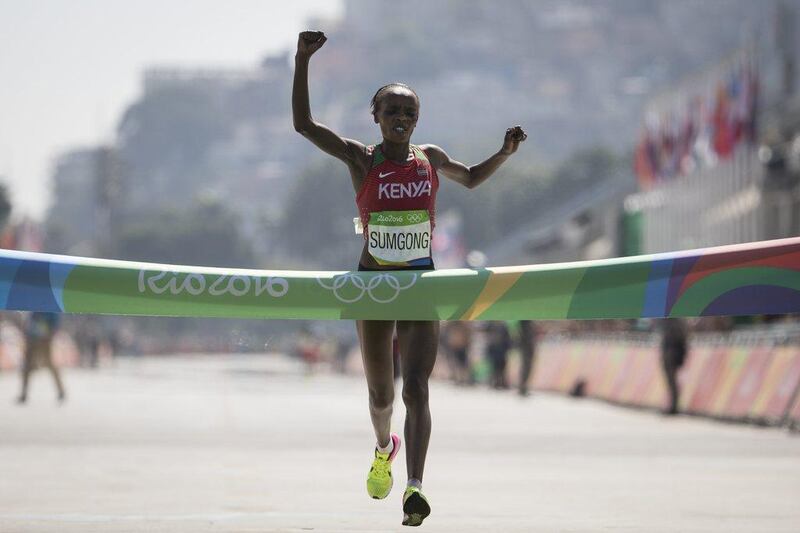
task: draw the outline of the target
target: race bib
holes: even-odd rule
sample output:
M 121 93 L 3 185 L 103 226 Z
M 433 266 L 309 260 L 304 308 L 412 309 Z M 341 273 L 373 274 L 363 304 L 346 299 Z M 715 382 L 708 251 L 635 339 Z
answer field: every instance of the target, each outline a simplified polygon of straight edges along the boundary
M 368 250 L 378 263 L 384 265 L 404 265 L 415 260 L 430 257 L 431 235 L 431 227 L 429 215 L 427 210 L 414 210 L 412 211 L 385 211 L 371 213 L 367 229 L 368 233 Z

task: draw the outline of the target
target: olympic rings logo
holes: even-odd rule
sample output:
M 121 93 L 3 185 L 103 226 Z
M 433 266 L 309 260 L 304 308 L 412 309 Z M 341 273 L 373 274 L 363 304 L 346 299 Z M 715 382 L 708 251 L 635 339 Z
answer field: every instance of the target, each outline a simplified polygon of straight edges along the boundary
M 412 274 L 412 278 L 406 286 L 401 285 L 399 280 L 393 274 L 385 273 L 372 276 L 367 283 L 358 274 L 348 273 L 334 277 L 331 284 L 327 285 L 318 276 L 317 281 L 324 288 L 333 291 L 334 296 L 341 302 L 348 304 L 359 302 L 366 294 L 376 303 L 384 304 L 392 302 L 399 296 L 401 292 L 412 287 L 417 282 L 417 274 Z M 375 293 L 384 284 L 389 287 L 391 296 L 387 298 Z M 355 296 L 349 297 L 344 293 L 349 284 L 354 288 Z
M 414 223 L 418 223 L 422 221 L 423 219 L 423 215 L 419 213 L 412 213 L 407 215 L 408 221 Z

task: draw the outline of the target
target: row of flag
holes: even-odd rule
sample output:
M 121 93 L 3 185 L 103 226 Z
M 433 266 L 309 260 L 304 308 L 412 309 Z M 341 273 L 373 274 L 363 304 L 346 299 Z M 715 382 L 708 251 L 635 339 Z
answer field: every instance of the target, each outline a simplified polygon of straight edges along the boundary
M 705 89 L 694 94 L 684 91 L 679 103 L 648 113 L 634 154 L 634 170 L 641 189 L 646 190 L 682 175 L 690 174 L 701 168 L 713 167 L 721 160 L 729 158 L 740 143 L 754 143 L 756 135 L 756 123 L 759 82 L 755 63 L 743 54 L 733 65 L 706 85 Z

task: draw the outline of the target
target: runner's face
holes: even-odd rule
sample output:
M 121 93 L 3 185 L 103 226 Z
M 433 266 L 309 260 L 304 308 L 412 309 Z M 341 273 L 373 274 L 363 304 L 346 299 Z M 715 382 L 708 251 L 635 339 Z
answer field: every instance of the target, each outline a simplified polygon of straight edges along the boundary
M 379 124 L 383 138 L 389 141 L 401 143 L 409 141 L 418 119 L 419 111 L 419 103 L 417 97 L 410 91 L 401 87 L 393 87 L 380 98 L 377 109 L 374 116 L 375 122 Z

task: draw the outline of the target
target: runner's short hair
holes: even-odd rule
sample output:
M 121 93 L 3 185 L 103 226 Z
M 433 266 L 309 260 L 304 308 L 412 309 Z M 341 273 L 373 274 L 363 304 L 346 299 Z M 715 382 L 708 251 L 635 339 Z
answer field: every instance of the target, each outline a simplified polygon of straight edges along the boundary
M 374 115 L 377 110 L 381 100 L 385 94 L 390 88 L 398 87 L 406 89 L 412 93 L 417 99 L 419 102 L 419 97 L 415 91 L 410 87 L 406 84 L 399 82 L 395 82 L 385 85 L 377 90 L 375 94 L 371 99 L 370 108 L 371 113 Z

